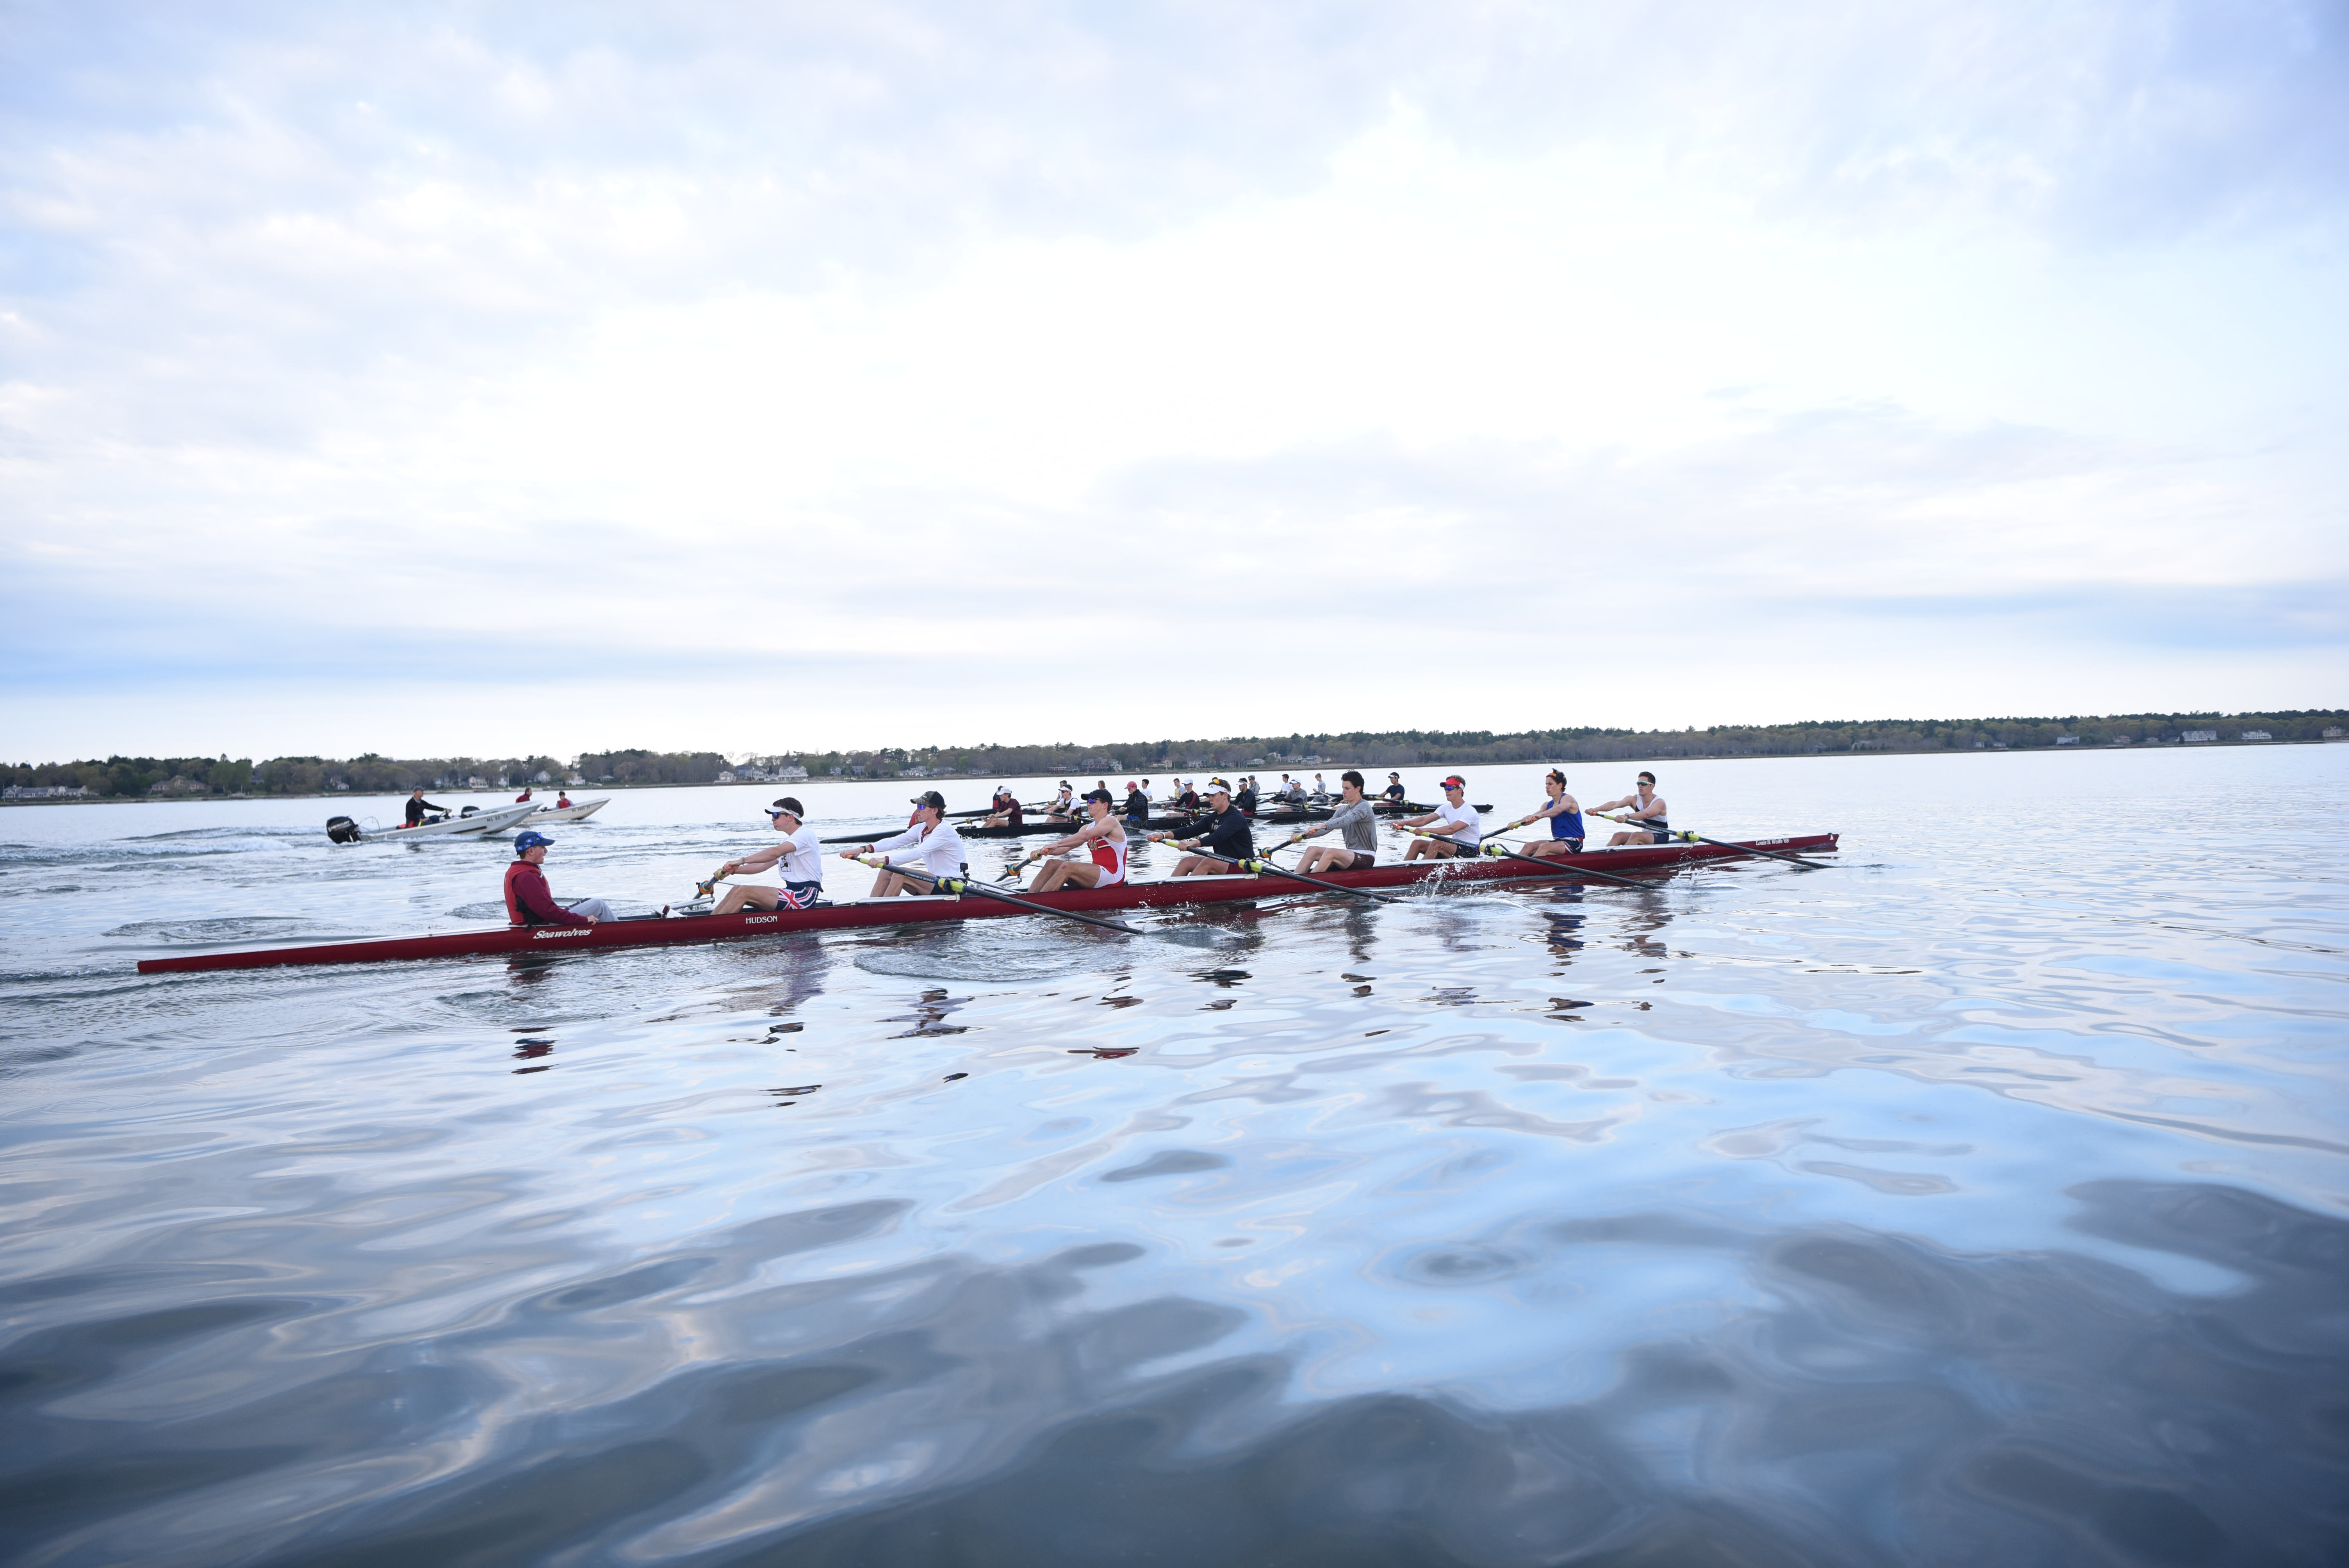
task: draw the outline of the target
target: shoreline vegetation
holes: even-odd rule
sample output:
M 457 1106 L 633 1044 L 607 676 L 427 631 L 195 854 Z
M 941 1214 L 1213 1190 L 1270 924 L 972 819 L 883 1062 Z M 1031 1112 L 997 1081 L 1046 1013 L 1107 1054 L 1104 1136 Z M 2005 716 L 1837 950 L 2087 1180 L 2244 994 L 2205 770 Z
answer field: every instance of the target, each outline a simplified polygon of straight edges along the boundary
M 1273 768 L 1362 769 L 1541 762 L 1651 761 L 1729 758 L 2110 748 L 2118 746 L 2231 745 L 2335 741 L 2349 738 L 2349 710 L 2298 710 L 2257 714 L 2151 714 L 1940 720 L 1807 721 L 1796 724 L 1646 731 L 1587 727 L 1516 732 L 1405 730 L 1074 745 L 945 747 L 755 754 L 629 749 L 584 753 L 566 761 L 549 757 L 395 758 L 371 753 L 354 758 L 286 757 L 268 758 L 113 757 L 57 763 L 0 765 L 0 783 L 8 804 L 190 798 L 312 797 L 565 786 L 597 789 L 761 782 L 1183 773 Z

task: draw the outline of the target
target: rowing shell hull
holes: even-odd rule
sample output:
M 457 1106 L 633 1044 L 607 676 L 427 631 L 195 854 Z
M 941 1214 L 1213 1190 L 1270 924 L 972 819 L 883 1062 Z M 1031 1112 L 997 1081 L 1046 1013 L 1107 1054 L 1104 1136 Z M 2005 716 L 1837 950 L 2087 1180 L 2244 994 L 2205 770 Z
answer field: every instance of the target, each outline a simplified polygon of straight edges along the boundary
M 140 961 L 140 975 L 570 951 L 700 943 L 807 932 L 1025 915 L 1031 912 L 983 895 L 867 899 L 805 910 L 605 922 L 592 926 L 471 928 L 442 934 L 216 953 Z M 1540 867 L 1497 858 L 1398 863 L 1361 871 L 1321 872 L 1322 880 L 1346 887 L 1371 890 L 1405 888 L 1423 882 L 1464 882 L 1539 881 L 1584 865 L 1613 873 L 1668 872 L 1691 863 L 1749 858 L 1726 846 L 1677 843 L 1558 857 Z M 1099 916 L 1139 909 L 1239 902 L 1312 892 L 1311 885 L 1279 876 L 1246 874 L 1171 879 L 1100 889 L 1021 896 L 1045 907 Z M 1794 854 L 1833 852 L 1837 834 L 1748 840 L 1752 847 Z
M 554 824 L 585 820 L 608 804 L 609 797 L 595 799 L 569 807 L 541 806 L 526 820 L 528 825 L 534 828 Z

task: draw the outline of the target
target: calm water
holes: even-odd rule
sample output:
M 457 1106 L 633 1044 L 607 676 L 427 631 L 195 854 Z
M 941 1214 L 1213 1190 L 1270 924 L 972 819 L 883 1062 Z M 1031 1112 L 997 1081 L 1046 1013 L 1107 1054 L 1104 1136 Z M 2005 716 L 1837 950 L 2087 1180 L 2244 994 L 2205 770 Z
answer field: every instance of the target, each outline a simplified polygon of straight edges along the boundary
M 1344 907 L 1308 898 L 1183 922 L 1207 947 L 1020 923 L 647 952 L 139 979 L 135 958 L 242 935 L 409 933 L 496 897 L 502 845 L 329 848 L 321 800 L 20 809 L 0 813 L 0 1553 L 21 1563 L 2331 1563 L 2349 1558 L 2349 746 L 2216 751 L 1679 764 L 1662 769 L 1676 823 L 1714 832 L 1842 831 L 1836 870 L 1708 869 L 1641 892 L 1526 889 Z M 764 841 L 761 788 L 623 793 L 592 825 L 554 830 L 557 892 L 672 903 L 720 858 Z M 904 787 L 802 788 L 825 830 L 904 814 Z M 1538 796 L 1532 768 L 1481 770 L 1470 792 L 1515 816 Z M 1585 799 L 1624 791 L 1626 767 L 1575 770 Z

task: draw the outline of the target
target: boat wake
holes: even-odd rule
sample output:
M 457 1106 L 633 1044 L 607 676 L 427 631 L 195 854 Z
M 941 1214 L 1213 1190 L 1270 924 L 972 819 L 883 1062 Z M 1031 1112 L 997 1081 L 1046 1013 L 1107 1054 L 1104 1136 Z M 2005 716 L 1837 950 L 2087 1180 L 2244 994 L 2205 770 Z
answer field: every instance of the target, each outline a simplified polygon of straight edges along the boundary
M 104 932 L 105 936 L 182 944 L 213 944 L 336 935 L 337 931 L 301 917 L 247 916 L 171 921 L 145 921 L 128 923 Z

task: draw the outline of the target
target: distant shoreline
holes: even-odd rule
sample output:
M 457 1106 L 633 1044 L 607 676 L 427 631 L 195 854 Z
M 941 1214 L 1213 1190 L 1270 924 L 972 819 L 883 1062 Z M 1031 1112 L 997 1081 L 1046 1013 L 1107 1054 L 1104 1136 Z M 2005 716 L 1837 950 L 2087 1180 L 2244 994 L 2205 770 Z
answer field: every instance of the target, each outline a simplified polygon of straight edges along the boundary
M 2150 749 L 2179 752 L 2220 749 L 2263 749 L 2349 744 L 2340 738 L 2140 743 L 2096 746 L 1960 748 L 1935 747 L 1811 752 L 1731 752 L 1573 759 L 1573 765 L 1586 769 L 1635 762 L 1857 760 L 1920 756 L 1973 758 L 2062 755 L 2106 755 Z M 947 775 L 825 775 L 788 781 L 743 779 L 684 782 L 612 782 L 574 787 L 584 796 L 636 790 L 765 788 L 789 789 L 812 785 L 911 783 L 933 787 L 992 779 L 1076 773 L 1089 769 L 1055 769 L 1026 773 L 1012 771 Z M 0 808 L 21 808 L 264 800 L 287 801 L 367 799 L 407 791 L 343 790 L 304 793 L 180 793 L 165 796 L 95 796 L 0 800 Z M 1422 769 L 1538 766 L 1553 758 L 1449 763 L 1441 760 L 1404 765 Z M 1322 759 L 1316 763 L 1288 764 L 1287 771 L 1309 766 L 1326 773 L 1393 766 Z M 432 792 L 455 796 L 504 795 L 502 789 L 476 791 L 440 789 Z M 1110 772 L 1140 772 L 1129 766 Z M 1187 768 L 1165 771 L 1208 771 Z

